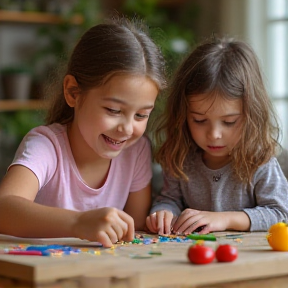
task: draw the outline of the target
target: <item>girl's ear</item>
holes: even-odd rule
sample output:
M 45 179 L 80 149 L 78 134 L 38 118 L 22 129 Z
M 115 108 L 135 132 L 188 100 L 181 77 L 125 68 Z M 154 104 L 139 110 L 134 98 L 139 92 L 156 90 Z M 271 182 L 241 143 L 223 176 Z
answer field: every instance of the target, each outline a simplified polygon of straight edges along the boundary
M 63 84 L 64 96 L 68 105 L 71 107 L 75 107 L 77 98 L 77 93 L 75 93 L 78 89 L 78 84 L 74 76 L 70 75 L 66 75 L 64 78 Z

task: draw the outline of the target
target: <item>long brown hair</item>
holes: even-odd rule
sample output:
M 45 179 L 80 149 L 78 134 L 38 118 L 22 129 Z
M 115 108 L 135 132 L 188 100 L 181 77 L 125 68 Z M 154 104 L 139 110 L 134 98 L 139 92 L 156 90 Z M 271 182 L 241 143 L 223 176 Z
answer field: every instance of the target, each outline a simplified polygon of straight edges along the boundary
M 241 139 L 232 152 L 231 157 L 235 173 L 241 181 L 248 183 L 259 166 L 267 162 L 276 152 L 278 146 L 279 128 L 276 115 L 266 90 L 256 55 L 250 46 L 245 42 L 224 38 L 220 39 L 214 38 L 198 46 L 183 62 L 176 73 L 168 96 L 164 118 L 156 130 L 157 140 L 161 145 L 155 156 L 157 162 L 174 177 L 188 180 L 184 167 L 184 161 L 189 151 L 195 152 L 198 148 L 192 138 L 186 121 L 187 102 L 193 95 L 206 94 L 222 95 L 228 99 L 242 99 L 243 105 L 244 122 Z
M 80 93 L 84 97 L 84 92 L 90 89 L 101 85 L 113 75 L 120 74 L 145 75 L 155 82 L 159 90 L 161 90 L 166 87 L 165 72 L 165 62 L 160 50 L 148 35 L 149 30 L 147 25 L 140 19 L 135 18 L 133 21 L 121 16 L 108 20 L 107 23 L 97 25 L 89 29 L 80 39 L 73 51 L 65 72 L 60 76 L 56 75 L 48 91 L 48 101 L 50 101 L 46 118 L 46 124 L 59 123 L 66 124 L 72 121 L 74 116 L 74 109 L 68 106 L 64 97 L 62 84 L 65 75 L 70 75 L 74 76 L 79 86 L 71 89 L 70 93 Z

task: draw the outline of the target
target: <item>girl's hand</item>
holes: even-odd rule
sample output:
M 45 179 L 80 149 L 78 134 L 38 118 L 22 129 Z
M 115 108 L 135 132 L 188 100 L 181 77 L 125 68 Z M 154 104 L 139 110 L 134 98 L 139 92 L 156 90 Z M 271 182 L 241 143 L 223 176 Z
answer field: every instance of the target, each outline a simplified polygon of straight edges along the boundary
M 154 233 L 158 233 L 160 235 L 169 235 L 171 231 L 171 224 L 173 220 L 173 214 L 171 211 L 165 210 L 161 210 L 149 215 L 146 219 L 146 225 L 149 230 Z
M 178 233 L 185 234 L 190 234 L 198 228 L 200 228 L 199 234 L 206 234 L 213 231 L 225 231 L 228 227 L 228 218 L 226 212 L 214 212 L 202 211 L 191 209 L 185 209 L 181 214 L 176 221 L 173 226 L 173 231 Z
M 106 207 L 84 212 L 80 212 L 79 216 L 73 228 L 74 233 L 75 237 L 92 241 L 96 241 L 101 243 L 105 247 L 111 247 L 115 243 L 122 240 L 129 242 L 134 239 L 134 223 L 133 218 L 126 213 L 122 211 L 115 208 L 110 208 Z

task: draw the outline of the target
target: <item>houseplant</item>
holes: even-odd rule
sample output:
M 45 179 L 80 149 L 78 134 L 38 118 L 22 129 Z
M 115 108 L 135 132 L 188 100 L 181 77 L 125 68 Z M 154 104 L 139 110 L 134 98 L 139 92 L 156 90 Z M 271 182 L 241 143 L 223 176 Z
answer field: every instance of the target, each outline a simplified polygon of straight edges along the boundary
M 32 78 L 32 71 L 30 67 L 21 65 L 13 65 L 11 66 L 6 66 L 0 70 L 1 78 L 1 82 L 3 90 L 4 95 L 3 99 L 9 99 L 26 100 L 30 97 Z
M 59 65 L 59 62 L 66 62 L 71 51 L 81 35 L 89 28 L 98 23 L 101 19 L 102 11 L 101 1 L 87 0 L 80 1 L 71 1 L 70 9 L 62 9 L 60 14 L 62 21 L 49 26 L 45 25 L 40 27 L 37 31 L 37 37 L 39 40 L 39 45 L 30 61 L 36 75 L 35 80 L 38 86 L 39 85 L 43 84 L 52 71 Z M 73 20 L 76 14 L 82 20 L 76 23 Z

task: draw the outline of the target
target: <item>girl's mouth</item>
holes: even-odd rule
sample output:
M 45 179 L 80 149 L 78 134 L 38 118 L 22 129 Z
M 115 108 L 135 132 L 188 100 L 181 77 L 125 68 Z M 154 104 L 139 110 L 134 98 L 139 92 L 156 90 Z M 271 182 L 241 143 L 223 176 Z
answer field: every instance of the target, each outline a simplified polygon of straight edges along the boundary
M 224 148 L 226 146 L 208 146 L 209 149 L 214 150 L 219 150 Z
M 127 140 L 119 141 L 115 140 L 103 134 L 102 134 L 105 140 L 110 143 L 114 145 L 119 145 L 125 142 Z

